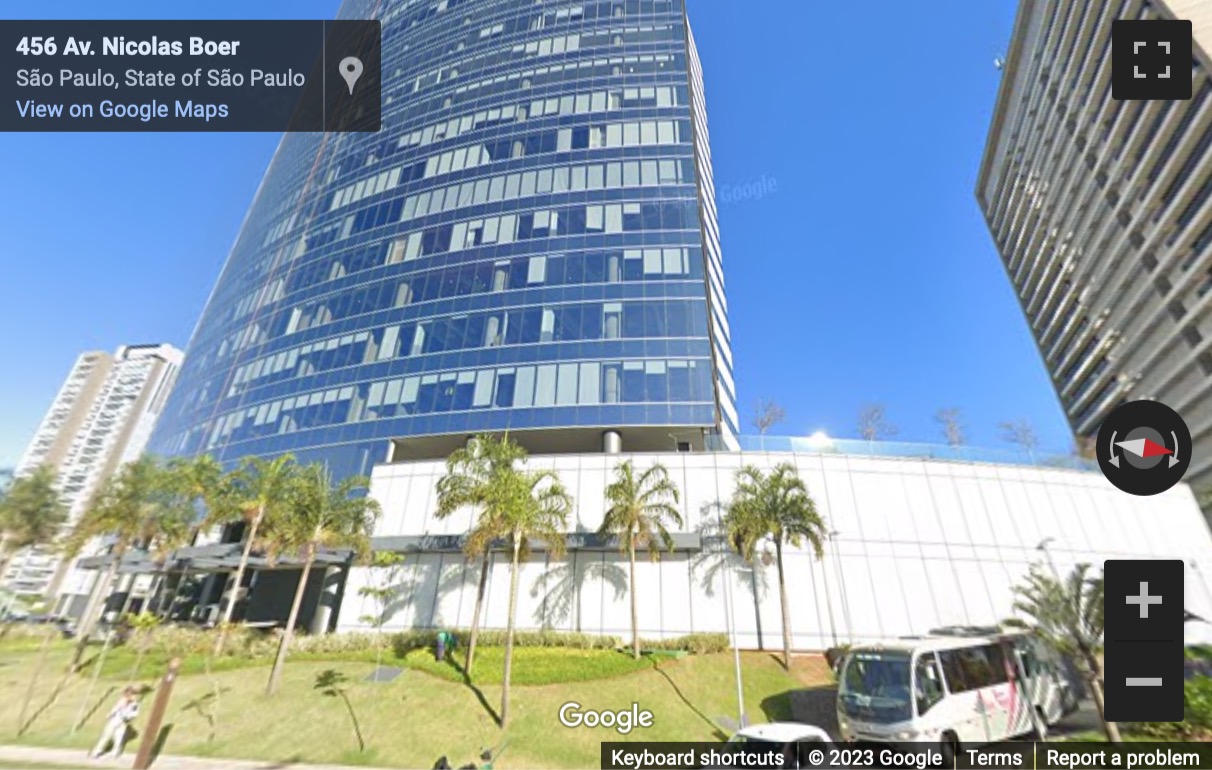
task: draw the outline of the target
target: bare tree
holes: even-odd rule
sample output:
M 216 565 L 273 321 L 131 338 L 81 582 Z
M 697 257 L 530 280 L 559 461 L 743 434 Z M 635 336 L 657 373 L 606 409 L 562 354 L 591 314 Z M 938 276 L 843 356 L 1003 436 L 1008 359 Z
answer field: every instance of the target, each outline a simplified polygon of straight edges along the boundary
M 1076 439 L 1073 449 L 1073 455 L 1078 458 L 1086 460 L 1096 460 L 1096 442 L 1093 437 L 1085 436 L 1081 436 Z
M 1008 421 L 1000 423 L 998 427 L 1002 432 L 1003 441 L 1016 445 L 1032 457 L 1039 444 L 1039 439 L 1031 423 L 1025 419 L 1020 419 L 1012 422 Z
M 966 443 L 965 426 L 962 421 L 961 410 L 955 407 L 939 408 L 934 417 L 940 424 L 944 438 L 949 446 L 961 446 Z
M 864 439 L 870 441 L 882 440 L 896 435 L 898 431 L 897 427 L 888 422 L 886 409 L 883 404 L 876 403 L 864 406 L 859 412 L 857 426 L 859 436 Z
M 756 403 L 751 421 L 751 425 L 763 436 L 775 425 L 781 423 L 785 420 L 785 412 L 782 406 L 772 399 L 759 399 Z

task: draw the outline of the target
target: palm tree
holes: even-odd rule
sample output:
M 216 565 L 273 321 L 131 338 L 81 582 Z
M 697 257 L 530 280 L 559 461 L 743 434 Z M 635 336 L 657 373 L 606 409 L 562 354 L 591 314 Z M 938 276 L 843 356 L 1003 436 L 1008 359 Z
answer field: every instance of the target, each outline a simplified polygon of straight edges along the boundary
M 232 488 L 232 479 L 224 472 L 222 464 L 211 455 L 201 455 L 190 457 L 178 457 L 170 459 L 167 464 L 167 469 L 179 494 L 200 513 L 197 529 L 226 520 L 232 513 L 229 504 Z
M 1101 649 L 1104 631 L 1103 597 L 1104 587 L 1102 576 L 1089 576 L 1090 564 L 1077 564 L 1064 581 L 1047 573 L 1038 564 L 1032 567 L 1022 584 L 1013 589 L 1017 597 L 1013 607 L 1034 620 L 1035 631 L 1064 654 L 1077 657 L 1084 663 L 1093 699 L 1109 741 L 1119 743 L 1121 739 L 1117 725 L 1106 720 L 1104 710 L 1102 666 L 1098 654 Z
M 725 529 L 733 547 L 748 562 L 753 563 L 758 545 L 769 538 L 774 545 L 780 595 L 785 669 L 790 668 L 791 632 L 789 602 L 787 594 L 783 558 L 783 547 L 786 542 L 799 548 L 806 540 L 818 560 L 822 558 L 826 527 L 804 483 L 790 463 L 781 463 L 767 475 L 754 466 L 745 466 L 736 473 L 737 486 L 725 517 Z
M 211 480 L 212 484 L 225 483 L 227 490 L 217 496 L 212 505 L 208 506 L 207 523 L 214 524 L 242 521 L 246 523 L 243 547 L 224 609 L 213 651 L 214 656 L 221 655 L 252 549 L 258 544 L 258 533 L 266 522 L 286 512 L 290 499 L 290 490 L 299 473 L 299 467 L 291 453 L 272 458 L 246 457 L 235 471 L 223 482 Z M 208 476 L 212 470 L 204 470 Z
M 133 548 L 143 548 L 156 559 L 187 542 L 193 523 L 193 510 L 181 505 L 170 474 L 153 457 L 146 456 L 127 464 L 103 483 L 90 501 L 88 507 L 67 538 L 65 550 L 69 556 L 77 556 L 86 544 L 102 536 L 110 539 L 110 563 L 105 573 L 97 580 L 80 621 L 78 654 L 83 652 L 96 619 L 101 601 L 112 589 L 119 565 L 127 551 Z
M 405 560 L 405 555 L 390 551 L 375 552 L 368 566 L 369 583 L 358 590 L 359 595 L 372 599 L 375 606 L 375 614 L 363 616 L 359 621 L 372 623 L 375 629 L 376 673 L 381 669 L 383 646 L 382 642 L 383 628 L 391 615 L 392 603 L 399 588 L 395 583 L 401 567 Z
M 470 681 L 479 631 L 479 626 L 486 590 L 492 543 L 505 534 L 499 526 L 500 514 L 499 506 L 493 503 L 494 480 L 499 474 L 513 471 L 526 457 L 525 450 L 506 436 L 498 438 L 488 435 L 475 436 L 466 446 L 451 453 L 446 462 L 446 474 L 437 482 L 438 506 L 435 516 L 443 520 L 465 506 L 478 511 L 477 519 L 464 545 L 465 556 L 469 560 L 481 559 L 478 588 L 471 624 L 466 663 L 464 669 L 465 675 Z
M 367 488 L 370 479 L 360 476 L 348 478 L 334 486 L 326 468 L 320 464 L 312 464 L 301 469 L 288 492 L 289 508 L 281 517 L 265 521 L 270 560 L 275 560 L 280 553 L 289 552 L 303 559 L 303 565 L 295 595 L 267 687 L 267 695 L 273 695 L 278 688 L 312 567 L 321 548 L 347 548 L 353 550 L 356 559 L 363 561 L 370 554 L 370 539 L 380 508 L 378 502 L 359 493 Z
M 529 558 L 530 541 L 537 538 L 545 542 L 550 554 L 558 558 L 563 556 L 565 549 L 564 535 L 568 516 L 572 508 L 572 499 L 553 470 L 531 471 L 513 469 L 500 472 L 493 478 L 490 500 L 499 501 L 500 525 L 507 534 L 512 555 L 507 629 L 503 675 L 502 705 L 500 714 L 502 730 L 508 726 L 513 644 L 516 615 L 518 574 L 520 562 Z
M 637 549 L 648 548 L 651 559 L 656 560 L 662 547 L 672 553 L 674 541 L 668 531 L 666 522 L 681 527 L 682 519 L 675 506 L 680 501 L 677 486 L 669 478 L 667 469 L 657 462 L 637 477 L 631 459 L 615 467 L 616 478 L 605 490 L 605 498 L 609 505 L 599 529 L 599 534 L 618 537 L 620 550 L 628 555 L 630 568 L 629 576 L 633 656 L 637 661 L 640 657 L 635 563 Z
M 26 548 L 51 543 L 56 536 L 67 515 L 67 508 L 57 489 L 57 475 L 50 466 L 41 466 L 28 475 L 15 479 L 7 493 L 0 500 L 0 581 L 2 581 L 17 553 Z

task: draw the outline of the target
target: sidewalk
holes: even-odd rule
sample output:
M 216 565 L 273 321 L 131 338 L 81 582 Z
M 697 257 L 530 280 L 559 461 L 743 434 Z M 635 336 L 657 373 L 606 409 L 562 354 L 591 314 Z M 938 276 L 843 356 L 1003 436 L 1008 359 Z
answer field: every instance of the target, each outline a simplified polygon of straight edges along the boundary
M 241 760 L 217 758 L 203 758 L 168 755 L 161 755 L 154 760 L 151 766 L 154 770 L 386 770 L 363 766 L 305 764 L 286 761 Z M 91 761 L 80 749 L 64 749 L 29 746 L 0 746 L 0 762 L 12 764 L 29 763 L 33 765 L 56 765 L 68 768 L 131 768 L 135 755 L 133 751 L 128 751 L 117 761 L 105 759 Z

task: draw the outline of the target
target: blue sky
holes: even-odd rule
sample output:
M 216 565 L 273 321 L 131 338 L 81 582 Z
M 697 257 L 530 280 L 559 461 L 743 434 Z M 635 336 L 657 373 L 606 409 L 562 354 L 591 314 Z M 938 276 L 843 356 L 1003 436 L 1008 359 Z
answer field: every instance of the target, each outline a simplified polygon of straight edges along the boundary
M 943 405 L 962 409 L 972 445 L 998 445 L 998 421 L 1028 418 L 1047 447 L 1066 452 L 1071 444 L 1065 421 L 974 199 L 975 179 L 999 79 L 992 60 L 1005 52 L 1015 10 L 1014 0 L 945 0 L 930 6 L 878 0 L 857 17 L 849 4 L 773 0 L 757 5 L 718 0 L 690 0 L 691 19 L 704 65 L 740 409 L 744 416 L 759 396 L 783 403 L 788 419 L 776 433 L 853 435 L 856 414 L 865 402 L 883 402 L 902 440 L 935 441 L 940 436 L 933 415 Z M 3 278 L 0 289 L 0 359 L 9 363 L 0 391 L 0 467 L 16 462 L 73 361 L 81 350 L 157 341 L 185 346 L 279 137 L 272 134 L 9 134 L 0 138 L 5 171 Z M 8 16 L 75 18 L 332 18 L 338 0 L 107 2 L 63 0 L 54 4 L 6 4 Z

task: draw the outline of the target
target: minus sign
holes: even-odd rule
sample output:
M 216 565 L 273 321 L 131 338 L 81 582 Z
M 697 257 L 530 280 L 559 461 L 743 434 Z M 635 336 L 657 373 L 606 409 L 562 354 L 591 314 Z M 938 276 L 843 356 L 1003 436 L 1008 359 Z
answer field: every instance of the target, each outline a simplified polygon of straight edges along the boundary
M 1163 679 L 1160 677 L 1126 677 L 1126 686 L 1131 687 L 1159 687 L 1163 685 Z

